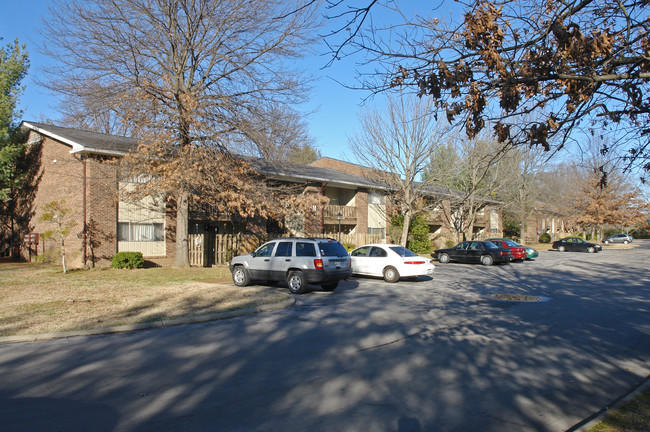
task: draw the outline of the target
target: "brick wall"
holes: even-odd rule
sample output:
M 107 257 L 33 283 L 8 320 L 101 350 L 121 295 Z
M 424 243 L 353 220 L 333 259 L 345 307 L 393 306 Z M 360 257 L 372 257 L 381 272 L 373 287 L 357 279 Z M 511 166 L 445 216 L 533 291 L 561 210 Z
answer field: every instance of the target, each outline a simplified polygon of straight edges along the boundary
M 89 156 L 84 156 L 84 161 L 86 165 L 86 209 L 87 233 L 86 237 L 87 245 L 85 252 L 87 265 L 98 265 L 102 266 L 109 265 L 109 261 L 117 251 L 117 241 L 116 237 L 117 229 L 118 175 L 118 160 Z
M 67 219 L 75 221 L 75 226 L 65 239 L 66 261 L 70 267 L 81 267 L 83 259 L 82 237 L 83 225 L 82 205 L 83 197 L 83 169 L 81 161 L 69 153 L 71 147 L 45 137 L 42 144 L 40 159 L 40 181 L 33 203 L 34 213 L 30 223 L 30 228 L 32 232 L 42 233 L 55 229 L 55 224 L 40 222 L 40 218 L 43 214 L 43 207 L 48 203 L 54 201 L 65 201 L 64 206 L 73 211 L 67 215 Z M 58 253 L 60 249 L 58 239 L 53 238 L 45 240 L 41 239 L 38 249 L 38 254 L 43 255 L 44 249 L 46 255 L 59 262 Z
M 369 174 L 373 171 L 366 167 L 359 165 L 343 161 L 326 157 L 323 157 L 311 163 L 310 166 L 333 169 L 342 172 L 353 175 L 362 176 L 365 174 Z
M 70 155 L 71 146 L 44 136 L 40 158 L 41 178 L 33 203 L 34 213 L 30 223 L 30 231 L 42 233 L 55 228 L 55 224 L 40 222 L 44 206 L 51 201 L 65 201 L 65 207 L 73 211 L 66 218 L 75 221 L 75 226 L 65 240 L 66 262 L 69 267 L 74 268 L 110 265 L 110 260 L 117 251 L 118 183 L 119 160 L 93 155 Z M 168 208 L 165 224 L 167 257 L 156 257 L 153 263 L 159 265 L 173 265 L 175 254 L 175 210 L 173 206 Z M 53 238 L 42 241 L 38 248 L 38 255 L 45 254 L 56 262 L 60 262 L 58 241 Z M 87 227 L 84 233 L 84 217 Z

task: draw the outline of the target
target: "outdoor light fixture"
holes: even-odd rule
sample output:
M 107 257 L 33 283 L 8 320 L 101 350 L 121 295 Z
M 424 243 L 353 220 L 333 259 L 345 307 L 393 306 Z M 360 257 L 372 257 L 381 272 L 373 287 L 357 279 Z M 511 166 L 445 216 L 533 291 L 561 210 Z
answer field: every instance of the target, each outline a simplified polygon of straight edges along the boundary
M 338 223 L 338 240 L 340 243 L 341 237 L 341 221 L 343 216 L 340 211 L 339 211 L 337 215 Z

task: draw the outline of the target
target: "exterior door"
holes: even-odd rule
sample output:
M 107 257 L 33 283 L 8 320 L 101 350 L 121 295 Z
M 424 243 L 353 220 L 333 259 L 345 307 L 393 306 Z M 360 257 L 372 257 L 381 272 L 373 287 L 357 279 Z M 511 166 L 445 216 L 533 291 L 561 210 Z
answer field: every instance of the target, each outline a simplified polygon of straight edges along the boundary
M 249 271 L 251 279 L 260 280 L 269 280 L 270 278 L 271 259 L 276 242 L 271 242 L 263 245 L 255 251 L 255 256 L 250 260 L 249 267 Z
M 293 252 L 293 241 L 279 241 L 270 260 L 269 270 L 267 279 L 279 281 L 286 278 L 287 271 L 291 264 Z

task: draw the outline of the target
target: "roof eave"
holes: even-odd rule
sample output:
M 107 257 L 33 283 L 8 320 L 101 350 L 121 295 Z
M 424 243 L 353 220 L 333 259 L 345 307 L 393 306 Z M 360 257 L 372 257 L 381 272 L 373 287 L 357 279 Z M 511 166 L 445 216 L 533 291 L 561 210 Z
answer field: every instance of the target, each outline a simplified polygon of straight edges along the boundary
M 28 122 L 24 121 L 21 124 L 36 132 L 71 146 L 70 154 L 77 154 L 81 153 L 106 155 L 111 156 L 118 156 L 122 157 L 127 154 L 124 152 L 112 150 L 98 149 L 82 145 L 77 142 L 43 129 Z

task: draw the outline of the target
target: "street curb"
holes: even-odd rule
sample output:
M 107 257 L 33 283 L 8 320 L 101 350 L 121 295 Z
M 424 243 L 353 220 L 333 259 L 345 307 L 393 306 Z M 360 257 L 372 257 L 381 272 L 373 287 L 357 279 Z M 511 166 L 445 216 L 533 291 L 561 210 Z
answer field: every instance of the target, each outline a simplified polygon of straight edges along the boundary
M 268 304 L 261 305 L 257 307 L 218 313 L 193 317 L 180 318 L 143 323 L 125 325 L 93 329 L 36 334 L 9 336 L 0 337 L 0 344 L 5 344 L 27 342 L 35 342 L 54 339 L 104 334 L 119 333 L 141 330 L 187 324 L 212 321 L 247 315 L 290 307 L 296 303 L 296 299 L 293 297 L 278 303 Z
M 586 432 L 601 422 L 606 418 L 610 411 L 619 408 L 623 405 L 643 392 L 650 388 L 650 375 L 644 379 L 642 383 L 628 393 L 613 401 L 611 405 L 605 407 L 599 411 L 566 431 L 567 432 Z

